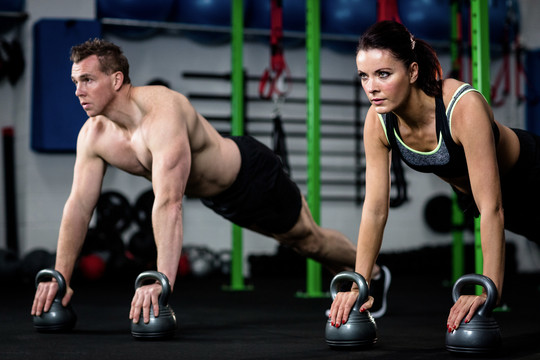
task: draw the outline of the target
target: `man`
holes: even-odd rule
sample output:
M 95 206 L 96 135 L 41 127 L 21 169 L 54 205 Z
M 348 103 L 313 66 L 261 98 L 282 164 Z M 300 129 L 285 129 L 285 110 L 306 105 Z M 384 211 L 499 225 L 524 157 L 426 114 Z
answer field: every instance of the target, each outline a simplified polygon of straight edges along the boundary
M 168 277 L 173 290 L 183 241 L 182 215 L 184 195 L 201 198 L 206 205 L 234 223 L 270 237 L 304 255 L 321 262 L 333 272 L 355 268 L 355 247 L 345 236 L 337 231 L 321 228 L 314 222 L 306 202 L 298 188 L 283 171 L 280 162 L 271 150 L 250 137 L 224 138 L 197 112 L 183 95 L 162 86 L 133 87 L 129 78 L 129 63 L 119 47 L 107 41 L 95 39 L 71 48 L 72 79 L 76 87 L 76 96 L 89 117 L 79 133 L 72 189 L 65 206 L 61 223 L 57 248 L 56 269 L 65 276 L 68 289 L 62 303 L 66 306 L 74 293 L 69 285 L 73 270 L 84 241 L 88 225 L 99 197 L 107 164 L 151 181 L 155 197 L 152 213 L 153 230 L 158 252 L 157 269 Z M 149 322 L 150 305 L 158 315 L 158 297 L 162 289 L 157 283 L 137 288 L 131 305 L 130 318 L 137 323 L 142 310 L 144 322 Z M 37 288 L 32 310 L 33 316 L 49 309 L 57 289 L 56 282 L 41 282 Z

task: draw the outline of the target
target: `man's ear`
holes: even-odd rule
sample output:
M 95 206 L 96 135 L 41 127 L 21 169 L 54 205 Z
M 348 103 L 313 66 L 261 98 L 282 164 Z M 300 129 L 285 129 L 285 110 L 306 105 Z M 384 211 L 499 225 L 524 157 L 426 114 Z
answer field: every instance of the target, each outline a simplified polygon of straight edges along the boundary
M 119 90 L 123 84 L 124 76 L 122 72 L 118 71 L 113 74 L 114 78 L 114 82 L 113 82 L 115 90 Z

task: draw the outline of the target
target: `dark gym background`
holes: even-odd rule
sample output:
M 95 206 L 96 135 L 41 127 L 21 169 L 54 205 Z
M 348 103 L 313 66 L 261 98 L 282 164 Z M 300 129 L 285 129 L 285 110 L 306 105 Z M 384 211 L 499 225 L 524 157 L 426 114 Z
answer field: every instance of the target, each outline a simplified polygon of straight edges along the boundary
M 454 359 L 444 348 L 445 322 L 451 303 L 451 226 L 447 207 L 450 191 L 442 182 L 405 170 L 393 190 L 393 206 L 379 262 L 389 267 L 393 276 L 387 315 L 378 321 L 379 343 L 365 351 L 333 351 L 324 343 L 325 313 L 331 302 L 329 297 L 306 299 L 296 295 L 306 289 L 305 261 L 271 241 L 245 232 L 245 271 L 251 290 L 227 292 L 230 226 L 192 199 L 186 199 L 185 255 L 177 284 L 169 303 L 176 312 L 180 329 L 170 341 L 138 342 L 130 336 L 128 314 L 135 278 L 140 271 L 154 267 L 155 251 L 147 214 L 152 199 L 147 183 L 110 169 L 105 181 L 103 194 L 71 285 L 76 292 L 72 302 L 79 319 L 74 332 L 67 334 L 40 334 L 33 329 L 30 311 L 34 290 L 33 278 L 39 269 L 52 266 L 60 217 L 71 183 L 74 138 L 85 116 L 73 94 L 66 48 L 91 36 L 103 36 L 119 43 L 130 59 L 134 84 L 161 83 L 186 94 L 223 134 L 229 132 L 230 50 L 227 33 L 108 26 L 102 18 L 121 18 L 131 16 L 117 13 L 119 2 L 131 6 L 138 18 L 185 24 L 227 26 L 229 0 L 198 1 L 208 7 L 173 13 L 166 7 L 181 0 L 93 0 L 0 0 L 0 125 L 2 129 L 3 170 L 0 215 L 0 284 L 0 359 L 160 359 L 172 357 L 194 359 Z M 356 37 L 376 18 L 377 0 L 321 0 L 322 31 L 349 39 L 342 42 L 323 37 L 321 53 L 323 202 L 323 224 L 340 229 L 355 242 L 360 215 L 362 194 L 360 125 L 367 105 L 355 80 L 354 49 Z M 491 16 L 493 104 L 497 119 L 511 126 L 536 129 L 539 112 L 537 85 L 540 41 L 540 6 L 536 0 L 489 0 Z M 503 310 L 494 314 L 502 329 L 503 347 L 492 359 L 539 359 L 540 283 L 538 248 L 509 233 Z M 305 169 L 305 48 L 301 37 L 289 36 L 284 40 L 286 58 L 294 76 L 293 91 L 281 109 L 293 176 L 304 192 L 307 180 Z M 245 46 L 247 131 L 269 145 L 271 141 L 273 103 L 257 98 L 257 82 L 269 62 L 268 35 L 247 33 Z M 449 55 L 448 2 L 431 0 L 398 0 L 398 9 L 404 23 L 419 37 L 429 39 L 440 54 L 446 75 L 455 70 Z M 289 35 L 304 31 L 303 0 L 284 0 L 284 29 Z M 246 0 L 246 28 L 269 28 L 269 18 L 262 15 L 270 0 Z M 466 272 L 474 272 L 470 221 L 464 231 Z M 520 31 L 521 47 L 504 37 Z M 463 54 L 464 80 L 469 81 L 468 55 Z M 327 288 L 332 276 L 323 272 L 323 285 Z M 197 2 L 182 0 L 184 7 Z M 518 3 L 519 17 L 512 11 Z

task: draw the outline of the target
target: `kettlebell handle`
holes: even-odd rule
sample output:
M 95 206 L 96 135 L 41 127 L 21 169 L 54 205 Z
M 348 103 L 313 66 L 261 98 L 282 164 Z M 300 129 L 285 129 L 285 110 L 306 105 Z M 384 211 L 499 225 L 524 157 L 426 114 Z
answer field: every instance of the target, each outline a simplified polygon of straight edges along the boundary
M 49 279 L 54 278 L 58 284 L 58 290 L 56 294 L 55 299 L 59 300 L 61 301 L 65 294 L 67 289 L 65 278 L 63 276 L 59 271 L 52 269 L 43 269 L 37 273 L 35 280 L 35 285 L 37 289 L 39 283 L 44 281 L 45 279 Z
M 169 297 L 171 292 L 169 280 L 168 280 L 167 276 L 160 272 L 156 271 L 147 271 L 140 273 L 135 282 L 135 289 L 140 288 L 145 280 L 151 279 L 156 280 L 160 282 L 162 287 L 162 291 L 159 297 L 158 302 L 160 306 L 167 306 Z
M 459 278 L 454 285 L 453 289 L 452 296 L 454 303 L 458 300 L 461 295 L 462 288 L 466 285 L 480 285 L 486 290 L 487 296 L 486 302 L 481 306 L 477 312 L 478 315 L 486 317 L 490 316 L 492 311 L 496 305 L 498 293 L 497 289 L 495 285 L 491 279 L 486 276 L 478 274 L 466 274 Z
M 343 283 L 349 281 L 353 281 L 358 285 L 359 291 L 359 296 L 352 309 L 354 311 L 358 312 L 361 306 L 367 299 L 369 295 L 369 289 L 367 283 L 365 279 L 361 274 L 351 271 L 343 271 L 334 276 L 331 282 L 330 286 L 330 290 L 332 298 L 334 300 L 338 292 L 338 287 Z

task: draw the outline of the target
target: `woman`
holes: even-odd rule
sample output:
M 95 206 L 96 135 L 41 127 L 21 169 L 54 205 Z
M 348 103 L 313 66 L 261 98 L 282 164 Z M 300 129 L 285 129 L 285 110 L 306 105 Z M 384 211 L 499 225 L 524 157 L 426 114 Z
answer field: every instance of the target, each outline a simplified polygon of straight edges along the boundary
M 505 248 L 504 228 L 538 241 L 540 234 L 535 225 L 540 219 L 540 211 L 537 206 L 534 213 L 523 206 L 523 199 L 540 201 L 540 138 L 522 130 L 511 129 L 495 121 L 492 111 L 483 96 L 469 85 L 454 79 L 442 79 L 442 70 L 434 50 L 424 41 L 414 38 L 403 25 L 389 20 L 374 24 L 360 39 L 356 59 L 357 69 L 364 90 L 371 104 L 364 123 L 364 140 L 366 160 L 366 192 L 358 238 L 356 265 L 356 271 L 364 276 L 369 284 L 372 269 L 380 249 L 389 208 L 391 150 L 398 151 L 403 161 L 417 171 L 435 174 L 451 185 L 457 192 L 463 207 L 481 216 L 480 224 L 483 258 L 483 274 L 494 281 L 500 299 L 503 287 Z M 462 295 L 453 306 L 447 320 L 448 332 L 457 329 L 461 321 L 470 321 L 474 313 L 487 300 L 485 294 L 479 296 Z M 338 293 L 331 307 L 330 318 L 334 327 L 345 323 L 358 294 L 356 289 Z M 371 308 L 374 299 L 370 296 L 360 309 L 365 311 Z

